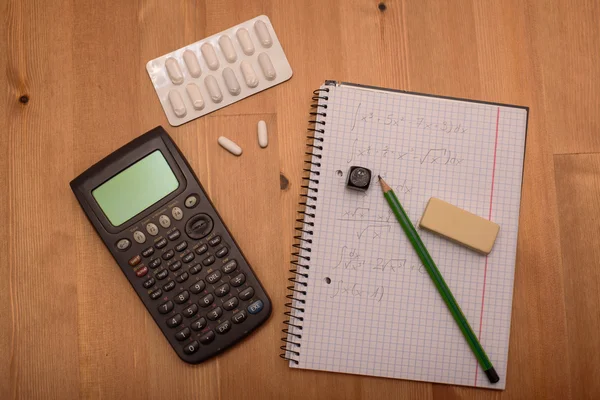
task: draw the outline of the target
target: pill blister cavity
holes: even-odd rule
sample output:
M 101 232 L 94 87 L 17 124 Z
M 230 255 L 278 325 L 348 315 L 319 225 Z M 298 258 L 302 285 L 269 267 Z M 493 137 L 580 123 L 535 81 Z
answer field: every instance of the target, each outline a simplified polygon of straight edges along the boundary
M 215 51 L 213 47 L 210 43 L 204 43 L 201 47 L 201 52 L 205 61 L 210 69 L 214 70 L 218 69 L 220 64 Z
M 261 53 L 258 57 L 259 64 L 263 72 L 263 74 L 267 80 L 271 80 L 275 79 L 276 75 L 276 72 L 269 56 L 265 53 Z
M 193 106 L 195 110 L 202 110 L 204 107 L 204 101 L 199 88 L 198 87 L 195 83 L 191 83 L 186 86 L 186 90 Z
M 205 84 L 211 98 L 211 99 L 214 103 L 218 103 L 222 101 L 223 100 L 223 96 L 219 86 L 214 76 L 210 75 L 205 78 Z
M 246 84 L 248 87 L 253 88 L 257 86 L 259 82 L 258 77 L 252 66 L 248 61 L 245 60 L 240 63 L 240 68 Z
M 231 40 L 228 35 L 224 35 L 220 37 L 219 41 L 219 45 L 222 51 L 225 58 L 229 63 L 234 63 L 237 59 L 237 55 L 234 48 L 233 44 Z
M 268 48 L 272 46 L 273 43 L 270 34 L 266 25 L 263 21 L 259 20 L 255 22 L 254 27 L 258 38 L 261 44 L 264 48 Z
M 254 54 L 255 49 L 249 34 L 247 30 L 244 28 L 240 28 L 236 33 L 237 38 L 240 45 L 243 51 L 246 55 L 250 55 Z
M 266 122 L 264 120 L 260 120 L 257 125 L 257 130 L 259 146 L 262 148 L 266 148 L 268 145 L 268 135 Z
M 181 118 L 185 116 L 187 112 L 185 105 L 182 98 L 180 94 L 177 90 L 174 89 L 169 92 L 168 97 L 172 108 L 174 113 L 177 117 Z
M 190 50 L 186 50 L 183 54 L 183 58 L 187 68 L 191 76 L 195 78 L 199 77 L 202 73 L 200 65 L 196 56 L 194 52 Z
M 181 84 L 185 80 L 182 72 L 176 59 L 169 57 L 165 62 L 166 69 L 169 76 L 172 82 L 177 85 Z
M 237 95 L 241 93 L 241 88 L 237 79 L 232 69 L 228 67 L 223 70 L 223 78 L 227 87 L 229 92 L 233 95 Z
M 219 136 L 218 141 L 219 145 L 228 151 L 232 154 L 238 156 L 242 154 L 242 150 L 241 147 L 231 140 L 223 136 Z

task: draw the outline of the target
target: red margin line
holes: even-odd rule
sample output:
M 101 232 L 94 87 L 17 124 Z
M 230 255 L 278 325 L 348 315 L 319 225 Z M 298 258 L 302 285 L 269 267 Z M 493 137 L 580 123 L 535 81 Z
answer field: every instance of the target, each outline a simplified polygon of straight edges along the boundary
M 490 199 L 489 213 L 488 220 L 492 221 L 491 220 L 494 189 L 496 159 L 498 139 L 500 109 L 498 106 L 497 111 L 497 115 L 495 133 L 495 141 L 493 162 L 492 177 Z M 481 306 L 478 339 L 480 340 L 481 336 L 484 307 L 485 292 L 486 282 L 488 263 L 488 256 L 486 255 L 484 271 L 483 285 L 481 302 Z M 474 386 L 477 386 L 477 381 L 479 366 L 480 365 L 476 364 L 475 379 Z

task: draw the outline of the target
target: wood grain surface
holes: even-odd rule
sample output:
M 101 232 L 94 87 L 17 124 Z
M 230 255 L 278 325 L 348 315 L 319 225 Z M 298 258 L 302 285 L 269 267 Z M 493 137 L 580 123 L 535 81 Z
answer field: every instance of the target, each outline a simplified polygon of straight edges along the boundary
M 492 1 L 385 1 L 385 11 L 373 0 L 304 1 L 264 0 L 230 1 L 0 0 L 0 89 L 0 371 L 0 399 L 164 399 L 168 398 L 247 399 L 469 399 L 591 399 L 600 397 L 600 265 L 600 64 L 597 57 L 600 46 L 599 1 Z M 327 78 L 436 94 L 530 106 L 507 381 L 505 392 L 426 383 L 289 369 L 278 357 L 296 205 L 298 201 L 308 106 L 312 90 Z M 82 213 L 68 185 L 70 180 L 110 152 L 157 125 L 163 125 L 186 155 L 271 296 L 275 307 L 271 319 L 247 340 L 218 357 L 196 367 L 179 361 Z M 145 70 L 146 61 L 261 14 L 269 15 L 295 73 L 290 81 L 177 128 L 169 126 Z M 244 155 L 236 159 L 217 146 L 216 137 L 226 135 L 244 147 Z M 257 120 L 266 119 L 270 134 L 270 146 L 262 151 L 255 142 Z

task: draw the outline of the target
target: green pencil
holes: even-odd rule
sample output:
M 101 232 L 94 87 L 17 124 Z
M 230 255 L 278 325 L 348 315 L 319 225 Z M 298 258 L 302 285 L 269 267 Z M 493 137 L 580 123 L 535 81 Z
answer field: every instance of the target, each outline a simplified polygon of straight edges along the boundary
M 422 262 L 455 320 L 476 357 L 491 383 L 497 383 L 499 378 L 492 364 L 451 292 L 417 232 L 393 191 L 380 176 L 378 176 L 384 196 L 412 245 Z

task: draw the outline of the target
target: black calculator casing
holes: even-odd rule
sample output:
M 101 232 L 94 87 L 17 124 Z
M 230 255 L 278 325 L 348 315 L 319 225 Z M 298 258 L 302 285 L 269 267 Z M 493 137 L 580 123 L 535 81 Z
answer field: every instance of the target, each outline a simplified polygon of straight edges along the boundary
M 174 350 L 183 361 L 194 364 L 200 363 L 237 343 L 267 320 L 272 310 L 270 299 L 183 155 L 164 129 L 159 126 L 132 141 L 95 164 L 71 182 L 71 187 L 83 210 Z M 179 182 L 179 187 L 173 192 L 118 227 L 113 226 L 106 217 L 92 195 L 92 190 L 156 150 L 160 150 Z M 134 232 L 145 234 L 145 243 L 138 243 L 134 238 Z M 159 230 L 154 236 L 149 233 L 148 224 L 154 224 Z M 212 228 L 206 236 L 198 239 L 210 226 L 212 218 Z M 175 327 L 168 326 L 167 321 L 174 325 L 181 315 L 181 322 Z M 160 222 L 166 224 L 165 215 L 171 222 L 166 229 Z M 176 303 L 184 298 L 187 290 L 189 297 L 181 304 Z M 161 295 L 152 300 L 150 293 L 156 296 L 160 288 Z M 126 243 L 123 239 L 128 239 L 130 246 L 122 250 Z M 176 236 L 176 230 L 181 233 L 175 240 L 168 239 Z M 170 300 L 174 306 L 166 313 Z M 155 246 L 164 244 L 163 238 L 168 243 L 159 249 Z M 197 201 L 189 208 L 193 196 Z M 237 264 L 231 272 L 232 260 Z M 235 296 L 238 305 L 232 308 Z M 156 282 L 148 287 L 151 278 Z M 182 251 L 183 241 L 188 244 Z M 228 286 L 228 294 L 222 294 Z M 202 328 L 202 317 L 206 324 Z M 191 292 L 192 286 L 198 293 Z M 175 256 L 169 256 L 172 249 Z M 193 316 L 187 316 L 197 309 Z M 164 313 L 158 310 L 161 305 Z

